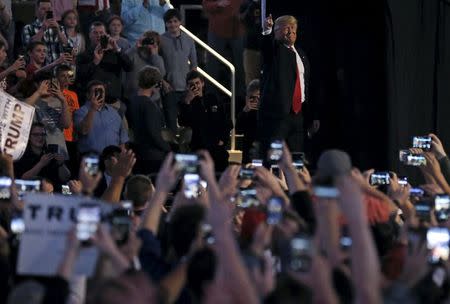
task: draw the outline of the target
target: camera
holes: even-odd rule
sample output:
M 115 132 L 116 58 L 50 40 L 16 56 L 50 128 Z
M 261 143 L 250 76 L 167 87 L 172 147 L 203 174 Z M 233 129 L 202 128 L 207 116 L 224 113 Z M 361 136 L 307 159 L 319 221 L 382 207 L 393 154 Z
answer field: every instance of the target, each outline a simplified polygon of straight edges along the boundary
M 91 155 L 85 158 L 85 170 L 89 175 L 93 176 L 99 173 L 99 157 L 96 155 Z
M 109 41 L 109 37 L 106 35 L 102 35 L 100 38 L 100 44 L 102 49 L 106 49 L 108 46 Z
M 283 142 L 280 140 L 275 140 L 270 144 L 270 148 L 268 152 L 268 157 L 270 161 L 275 162 L 279 162 L 283 155 Z
M 311 267 L 312 258 L 313 254 L 313 245 L 311 237 L 307 235 L 301 235 L 293 238 L 290 242 L 290 260 L 289 265 L 291 270 L 298 272 L 308 272 Z
M 402 186 L 407 186 L 408 184 L 408 178 L 405 176 L 401 177 L 398 177 L 398 184 Z
M 279 223 L 281 221 L 283 214 L 283 207 L 284 203 L 282 198 L 274 196 L 274 197 L 269 198 L 268 202 L 267 203 L 267 224 L 271 225 L 275 225 Z
M 142 42 L 142 46 L 146 46 L 155 44 L 155 41 L 153 37 L 147 37 L 143 39 Z
M 9 201 L 11 197 L 11 190 L 12 180 L 10 177 L 6 176 L 2 176 L 1 178 L 0 176 L 0 201 Z
M 370 184 L 374 186 L 382 185 L 386 185 L 390 184 L 390 177 L 389 172 L 375 172 L 371 174 L 370 179 Z
M 426 158 L 421 154 L 416 154 L 412 153 L 408 150 L 400 150 L 399 153 L 399 160 L 406 165 L 413 166 L 419 166 L 426 165 Z
M 184 172 L 185 173 L 193 173 L 197 174 L 199 170 L 199 156 L 196 154 L 175 154 L 174 158 L 176 163 L 176 168 L 180 171 Z
M 450 207 L 450 196 L 448 195 L 436 195 L 436 196 L 434 200 L 434 209 L 437 221 L 441 222 L 445 222 L 448 220 Z
M 259 202 L 256 195 L 257 194 L 256 189 L 252 188 L 246 188 L 248 189 L 244 189 L 240 190 L 236 200 L 236 206 L 242 208 L 248 208 L 252 206 L 258 206 Z
M 92 243 L 90 241 L 97 231 L 101 218 L 101 211 L 100 206 L 96 204 L 84 203 L 79 206 L 76 217 L 76 236 L 83 246 L 88 246 Z
M 431 150 L 431 146 L 432 140 L 430 136 L 414 136 L 413 139 L 413 148 L 419 148 L 425 151 L 429 151 Z
M 239 179 L 246 180 L 254 180 L 255 178 L 255 172 L 254 168 L 241 168 L 239 174 Z
M 441 261 L 447 262 L 449 255 L 449 246 L 450 236 L 448 228 L 432 227 L 428 229 L 426 236 L 427 242 L 427 247 L 430 251 L 429 256 L 429 263 L 435 264 Z

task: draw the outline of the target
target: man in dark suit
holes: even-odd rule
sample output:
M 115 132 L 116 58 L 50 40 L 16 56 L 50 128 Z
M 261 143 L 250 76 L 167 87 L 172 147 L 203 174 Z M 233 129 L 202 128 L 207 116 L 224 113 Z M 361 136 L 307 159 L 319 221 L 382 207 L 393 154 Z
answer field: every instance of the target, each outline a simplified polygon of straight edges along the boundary
M 261 85 L 262 93 L 258 120 L 259 138 L 261 142 L 261 149 L 262 157 L 266 158 L 266 153 L 272 140 L 277 139 L 286 140 L 291 151 L 304 151 L 304 129 L 303 114 L 305 110 L 304 106 L 309 96 L 309 86 L 310 70 L 309 63 L 303 51 L 295 46 L 297 35 L 297 20 L 292 16 L 287 15 L 277 18 L 274 25 L 271 14 L 266 19 L 263 32 L 262 51 L 262 64 L 263 72 Z M 308 131 L 309 135 L 317 132 L 320 126 L 319 120 L 313 120 Z

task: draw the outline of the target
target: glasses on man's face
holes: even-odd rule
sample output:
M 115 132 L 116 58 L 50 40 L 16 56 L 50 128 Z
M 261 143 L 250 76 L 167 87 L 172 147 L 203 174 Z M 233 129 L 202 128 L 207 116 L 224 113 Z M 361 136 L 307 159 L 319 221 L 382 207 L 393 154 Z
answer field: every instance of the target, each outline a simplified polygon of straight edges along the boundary
M 45 137 L 46 135 L 46 133 L 31 133 L 32 136 L 39 137 Z

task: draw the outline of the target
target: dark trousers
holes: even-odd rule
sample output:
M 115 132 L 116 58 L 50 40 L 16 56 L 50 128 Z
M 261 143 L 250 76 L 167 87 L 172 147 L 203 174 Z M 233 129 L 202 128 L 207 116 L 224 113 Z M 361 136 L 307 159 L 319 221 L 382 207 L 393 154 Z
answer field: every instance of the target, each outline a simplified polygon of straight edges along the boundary
M 304 143 L 304 135 L 303 118 L 301 113 L 297 114 L 291 113 L 283 120 L 277 119 L 269 119 L 259 118 L 258 125 L 260 144 L 260 157 L 265 160 L 267 157 L 267 152 L 269 149 L 271 141 L 278 139 L 285 140 L 291 152 L 301 152 L 305 150 Z
M 163 109 L 166 122 L 166 126 L 171 130 L 176 133 L 177 132 L 177 128 L 178 106 L 180 102 L 184 95 L 184 91 L 172 91 L 164 96 L 163 99 Z

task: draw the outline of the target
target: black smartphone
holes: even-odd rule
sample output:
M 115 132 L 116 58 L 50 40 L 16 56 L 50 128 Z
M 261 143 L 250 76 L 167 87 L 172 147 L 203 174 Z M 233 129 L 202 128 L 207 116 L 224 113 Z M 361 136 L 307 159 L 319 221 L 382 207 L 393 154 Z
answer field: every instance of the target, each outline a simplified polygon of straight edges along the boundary
M 282 198 L 280 197 L 275 196 L 270 198 L 269 199 L 267 203 L 267 218 L 266 220 L 268 225 L 274 225 L 278 224 L 282 220 L 283 214 L 283 208 L 284 202 Z
M 432 140 L 430 136 L 414 136 L 413 139 L 413 148 L 419 148 L 425 151 L 429 151 L 431 150 L 431 146 Z
M 46 11 L 46 17 L 47 21 L 49 19 L 53 19 L 54 15 L 52 10 L 48 10 L 50 11 Z
M 99 173 L 99 159 L 98 155 L 91 155 L 87 157 L 85 157 L 85 170 L 89 175 L 93 176 Z
M 313 245 L 312 238 L 307 235 L 300 235 L 293 238 L 290 242 L 290 260 L 289 265 L 291 270 L 299 272 L 308 272 L 311 267 L 312 258 L 313 254 Z
M 186 173 L 190 173 L 197 174 L 199 170 L 199 156 L 196 154 L 186 154 L 176 153 L 174 157 L 177 170 Z
M 426 222 L 430 222 L 431 218 L 430 217 L 431 210 L 432 208 L 431 203 L 425 200 L 422 200 L 418 202 L 415 205 L 416 216 L 417 216 L 419 220 Z
M 253 180 L 255 177 L 255 172 L 254 168 L 241 168 L 239 174 L 239 179 L 246 180 Z
M 56 144 L 48 144 L 47 147 L 47 153 L 53 154 L 57 154 L 59 150 L 59 146 Z
M 271 165 L 270 169 L 273 175 L 277 177 L 277 178 L 281 178 L 281 171 L 278 165 L 274 164 L 272 165 Z
M 273 162 L 278 162 L 282 158 L 283 152 L 283 142 L 280 140 L 275 140 L 270 144 L 270 148 L 268 152 L 268 159 Z
M 10 200 L 11 196 L 11 190 L 12 180 L 10 177 L 6 176 L 1 176 L 0 179 L 0 202 L 7 202 Z
M 91 245 L 91 240 L 97 231 L 101 218 L 101 210 L 99 205 L 95 204 L 85 203 L 80 205 L 77 211 L 77 215 L 76 217 L 77 221 L 76 226 L 76 236 L 83 246 L 87 246 Z
M 153 37 L 147 37 L 142 40 L 142 45 L 145 46 L 152 45 L 156 42 L 155 41 Z
M 73 47 L 69 46 L 65 46 L 64 48 L 63 46 L 63 52 L 71 55 L 73 51 Z
M 111 234 L 117 245 L 121 245 L 126 244 L 129 238 L 129 234 L 131 227 L 131 208 L 125 208 L 121 207 L 114 210 L 112 212 L 110 221 L 111 225 Z
M 427 241 L 427 247 L 430 251 L 429 252 L 429 263 L 435 264 L 441 262 L 447 262 L 449 258 L 449 248 L 450 236 L 448 228 L 432 227 L 428 229 L 426 237 Z
M 101 88 L 95 88 L 94 91 L 94 96 L 98 99 L 102 99 L 103 97 L 103 89 Z
M 370 179 L 370 184 L 374 186 L 385 185 L 391 184 L 390 183 L 390 176 L 389 172 L 375 172 L 371 174 Z
M 109 40 L 108 36 L 104 35 L 100 37 L 100 44 L 102 49 L 106 49 L 108 46 Z

